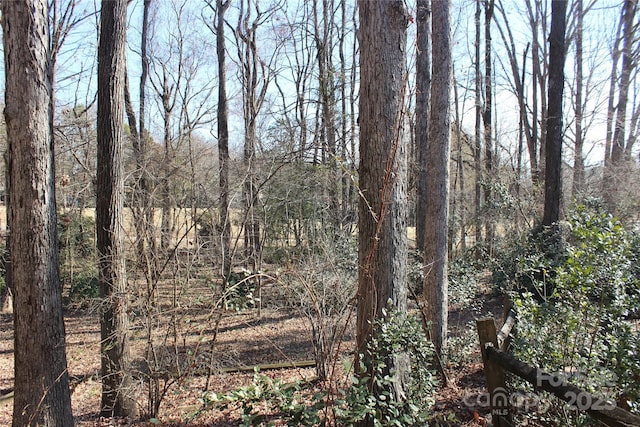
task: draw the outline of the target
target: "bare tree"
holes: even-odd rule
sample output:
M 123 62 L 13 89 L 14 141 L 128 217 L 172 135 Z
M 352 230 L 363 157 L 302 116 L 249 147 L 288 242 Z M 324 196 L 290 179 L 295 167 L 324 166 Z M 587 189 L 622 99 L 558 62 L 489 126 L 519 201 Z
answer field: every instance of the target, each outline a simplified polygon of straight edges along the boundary
M 583 190 L 585 185 L 584 178 L 584 165 L 583 148 L 584 144 L 583 125 L 583 116 L 584 112 L 583 97 L 583 88 L 584 84 L 583 73 L 583 27 L 584 9 L 583 0 L 576 0 L 576 8 L 575 12 L 576 16 L 575 53 L 575 99 L 574 103 L 575 125 L 574 160 L 573 172 L 572 193 L 573 198 L 576 199 Z
M 503 3 L 499 0 L 495 7 L 502 18 L 500 22 L 497 17 L 494 20 L 507 53 L 509 67 L 511 74 L 510 84 L 512 84 L 512 90 L 517 99 L 519 111 L 519 121 L 527 146 L 529 158 L 531 182 L 535 187 L 539 181 L 538 143 L 537 130 L 537 119 L 534 114 L 535 108 L 532 109 L 532 118 L 529 120 L 529 107 L 526 94 L 525 80 L 522 76 L 526 74 L 526 61 L 531 45 L 528 43 L 523 52 L 522 65 L 518 62 L 518 55 L 521 54 L 517 51 L 515 40 L 507 16 Z
M 406 311 L 407 289 L 406 185 L 407 161 L 406 143 L 402 135 L 404 96 L 406 81 L 405 69 L 407 12 L 402 1 L 373 2 L 366 0 L 359 1 L 360 30 L 358 34 L 360 46 L 360 100 L 359 105 L 360 147 L 359 183 L 361 195 L 359 206 L 359 273 L 357 299 L 357 352 L 363 354 L 365 367 L 370 357 L 366 353 L 367 342 L 371 339 L 373 320 L 383 318 L 385 308 L 390 304 L 401 312 Z M 389 369 L 394 370 L 398 380 L 392 395 L 401 401 L 403 394 L 403 370 L 408 369 L 397 359 L 388 362 Z M 365 419 L 361 425 L 373 425 L 373 420 Z
M 625 0 L 622 15 L 623 27 L 622 65 L 618 93 L 618 102 L 616 108 L 616 117 L 610 157 L 613 164 L 619 163 L 623 160 L 625 149 L 625 130 L 627 118 L 628 98 L 632 71 L 635 67 L 635 59 L 637 47 L 633 47 L 637 42 L 635 17 L 638 7 L 638 0 Z
M 550 226 L 559 221 L 562 195 L 562 183 L 561 176 L 562 154 L 563 126 L 562 108 L 564 84 L 565 41 L 567 0 L 555 0 L 552 5 L 551 30 L 549 38 L 549 78 L 548 109 L 546 143 L 546 162 L 544 210 L 543 225 Z
M 231 228 L 229 212 L 229 161 L 229 151 L 228 108 L 226 86 L 226 70 L 225 25 L 225 12 L 230 5 L 230 0 L 216 0 L 216 22 L 214 27 L 216 34 L 216 48 L 218 64 L 218 104 L 217 108 L 219 177 L 219 183 L 220 199 L 219 203 L 221 236 L 221 246 L 223 265 L 222 271 L 223 281 L 227 281 L 231 272 Z
M 427 167 L 426 163 L 427 155 L 429 120 L 428 122 L 431 90 L 431 40 L 430 21 L 431 9 L 430 0 L 418 0 L 417 5 L 417 34 L 416 47 L 417 51 L 416 68 L 416 105 L 415 109 L 416 125 L 416 180 L 416 246 L 418 250 L 424 251 L 425 245 L 426 220 L 427 178 Z
M 494 140 L 492 136 L 493 126 L 493 75 L 492 52 L 491 24 L 493 20 L 494 8 L 494 0 L 484 0 L 484 10 L 485 14 L 484 31 L 484 40 L 485 44 L 484 57 L 485 62 L 484 89 L 484 107 L 482 113 L 484 128 L 485 167 L 484 192 L 484 201 L 487 206 L 492 206 L 492 187 L 494 180 Z M 485 219 L 486 238 L 487 250 L 491 254 L 494 245 L 495 231 L 495 226 L 492 213 L 487 209 L 487 216 Z
M 257 171 L 257 148 L 258 143 L 257 132 L 258 116 L 265 100 L 269 84 L 274 76 L 269 64 L 259 56 L 257 40 L 259 27 L 276 11 L 274 7 L 262 11 L 257 1 L 253 0 L 242 0 L 240 7 L 237 24 L 234 30 L 240 64 L 240 74 L 242 86 L 244 132 L 243 166 L 245 170 L 243 191 L 244 205 L 244 245 L 247 264 L 251 272 L 257 272 L 261 262 L 261 221 L 257 209 L 259 200 L 258 193 L 259 189 Z
M 130 370 L 128 301 L 124 246 L 123 222 L 124 184 L 122 151 L 123 147 L 123 121 L 127 0 L 103 0 L 101 9 L 98 54 L 97 169 L 96 182 L 96 229 L 100 295 L 104 302 L 101 308 L 101 326 L 102 394 L 101 413 L 105 416 L 134 416 L 137 410 L 135 400 L 132 395 L 132 379 Z
M 427 208 L 426 213 L 429 226 L 426 230 L 425 245 L 425 270 L 424 293 L 428 303 L 428 316 L 431 323 L 431 337 L 438 355 L 446 342 L 448 323 L 448 231 L 450 134 L 450 99 L 452 72 L 450 8 L 450 0 L 438 0 L 432 4 L 433 62 L 439 66 L 434 68 L 431 90 L 431 107 L 427 164 L 428 177 Z
M 57 219 L 54 180 L 53 142 L 50 117 L 51 111 L 51 93 L 49 62 L 49 34 L 47 26 L 48 5 L 46 1 L 6 1 L 1 3 L 5 62 L 5 120 L 7 129 L 8 149 L 9 204 L 8 208 L 9 246 L 12 257 L 9 268 L 14 295 L 14 405 L 12 422 L 14 426 L 73 426 L 65 347 L 65 332 L 62 313 L 58 264 L 58 242 L 56 226 Z
M 136 233 L 136 243 L 138 262 L 138 266 L 144 274 L 148 295 L 153 294 L 153 288 L 157 278 L 158 265 L 158 258 L 156 253 L 155 228 L 153 217 L 152 195 L 153 191 L 148 162 L 150 137 L 146 128 L 146 90 L 149 68 L 148 41 L 149 37 L 149 20 L 151 0 L 143 0 L 142 24 L 140 44 L 141 70 L 139 85 L 139 96 L 138 115 L 137 119 L 132 102 L 128 74 L 125 70 L 125 109 L 132 143 L 134 162 L 135 162 L 132 211 Z

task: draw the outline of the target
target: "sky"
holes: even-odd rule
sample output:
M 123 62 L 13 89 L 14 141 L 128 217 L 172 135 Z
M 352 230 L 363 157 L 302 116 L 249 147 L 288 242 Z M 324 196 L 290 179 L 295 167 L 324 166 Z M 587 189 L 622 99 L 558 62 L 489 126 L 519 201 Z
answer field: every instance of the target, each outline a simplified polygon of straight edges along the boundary
M 193 93 L 200 97 L 193 105 L 206 106 L 213 113 L 216 101 L 216 64 L 214 36 L 204 24 L 203 17 L 210 18 L 211 12 L 202 1 L 190 0 L 184 3 L 177 0 L 157 0 L 156 4 L 160 10 L 155 16 L 150 51 L 155 57 L 150 83 L 159 80 L 162 65 L 175 72 L 177 68 L 177 51 L 166 48 L 175 44 L 178 28 L 188 44 L 188 61 L 193 69 Z M 587 117 L 592 124 L 586 136 L 587 164 L 600 164 L 603 158 L 604 122 L 606 111 L 607 79 L 610 72 L 610 49 L 620 10 L 620 1 L 599 0 L 585 19 L 585 73 L 591 74 L 590 93 L 587 104 Z M 58 60 L 57 102 L 60 110 L 77 105 L 90 105 L 95 99 L 95 79 L 98 15 L 94 12 L 99 6 L 98 0 L 80 0 L 76 10 L 77 16 L 87 16 L 69 35 Z M 474 110 L 473 89 L 474 0 L 453 0 L 452 13 L 455 69 L 464 127 L 469 133 L 473 133 Z M 496 119 L 499 137 L 506 160 L 513 153 L 517 134 L 518 108 L 510 88 L 505 54 L 495 22 L 492 26 L 496 80 Z M 140 72 L 139 41 L 140 36 L 142 0 L 133 0 L 129 5 L 128 46 L 128 65 L 133 99 L 138 100 L 137 90 Z M 228 90 L 231 97 L 232 130 L 237 150 L 242 141 L 241 102 L 232 36 L 227 30 L 227 47 L 229 51 Z M 531 38 L 525 15 L 525 0 L 504 0 L 507 20 L 521 51 Z M 278 14 L 279 22 L 266 22 L 259 42 L 262 55 L 267 58 L 274 49 L 284 47 L 274 45 L 274 29 L 283 23 L 283 14 Z M 148 114 L 152 133 L 157 134 L 162 130 L 157 100 L 152 84 L 147 84 Z M 569 48 L 566 65 L 565 111 L 572 109 L 569 96 L 573 75 L 573 49 Z M 214 140 L 216 124 L 207 118 L 198 132 L 203 139 Z M 415 33 L 414 23 L 409 29 L 408 62 L 410 66 L 414 63 L 415 46 L 411 35 Z M 290 15 L 294 14 L 300 4 L 297 0 L 285 0 L 284 4 Z M 269 98 L 275 103 L 280 96 L 272 85 Z M 232 22 L 237 1 L 234 1 L 228 14 Z M 570 150 L 565 149 L 566 162 L 572 163 Z M 412 1 L 406 3 L 410 13 L 414 13 Z M 182 15 L 181 24 L 175 22 L 179 11 Z M 284 74 L 285 61 L 281 61 L 279 68 Z M 273 111 L 278 109 L 273 103 L 266 106 Z M 571 141 L 571 132 L 568 128 L 566 139 Z M 279 80 L 286 87 L 285 79 L 283 74 Z M 192 115 L 197 113 L 195 106 Z

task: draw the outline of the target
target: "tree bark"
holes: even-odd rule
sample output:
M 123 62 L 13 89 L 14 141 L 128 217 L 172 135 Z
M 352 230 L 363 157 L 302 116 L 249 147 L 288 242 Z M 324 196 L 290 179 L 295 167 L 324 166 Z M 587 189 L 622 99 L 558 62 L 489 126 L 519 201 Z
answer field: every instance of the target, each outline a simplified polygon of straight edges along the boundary
M 103 300 L 101 315 L 101 357 L 102 391 L 101 414 L 105 416 L 135 416 L 136 404 L 132 394 L 132 382 L 130 371 L 128 316 L 128 301 L 122 217 L 124 194 L 123 158 L 122 160 L 125 49 L 127 0 L 103 0 L 100 18 L 100 32 L 98 50 L 97 170 L 96 181 L 96 231 L 98 258 L 100 295 Z
M 229 145 L 228 112 L 226 85 L 226 54 L 224 29 L 225 25 L 224 15 L 230 4 L 230 0 L 216 0 L 215 28 L 216 32 L 216 44 L 218 67 L 218 104 L 217 108 L 219 176 L 219 200 L 222 262 L 222 274 L 225 285 L 229 278 L 231 271 L 231 229 L 229 213 Z
M 583 133 L 583 30 L 583 19 L 584 9 L 582 0 L 576 0 L 576 12 L 575 59 L 576 72 L 575 95 L 575 105 L 574 109 L 575 115 L 575 133 L 573 174 L 572 191 L 572 196 L 574 200 L 578 198 L 584 189 L 584 182 Z
M 485 22 L 484 30 L 485 36 L 485 49 L 484 53 L 485 65 L 485 102 L 482 115 L 484 127 L 485 161 L 484 200 L 486 206 L 492 206 L 492 186 L 494 179 L 493 175 L 494 163 L 493 157 L 494 143 L 492 136 L 493 124 L 493 84 L 491 23 L 493 19 L 494 4 L 494 0 L 484 0 Z M 492 255 L 495 235 L 495 226 L 493 218 L 493 213 L 490 209 L 485 209 L 485 228 L 486 232 L 485 241 L 488 254 Z
M 547 128 L 545 144 L 546 144 L 545 191 L 543 225 L 550 226 L 559 221 L 562 195 L 562 182 L 561 177 L 563 126 L 562 107 L 564 83 L 565 41 L 566 15 L 567 0 L 556 0 L 552 4 L 551 30 L 549 40 L 549 79 Z
M 58 248 L 52 129 L 50 125 L 50 111 L 49 52 L 48 9 L 46 0 L 26 1 L 6 1 L 1 3 L 5 62 L 5 116 L 8 144 L 8 186 L 10 203 L 8 207 L 9 247 L 12 258 L 9 268 L 14 296 L 14 394 L 13 425 L 17 427 L 34 425 L 55 426 L 73 426 L 65 346 L 65 332 L 62 313 L 58 264 Z
M 626 117 L 631 75 L 636 62 L 633 57 L 634 44 L 637 44 L 637 36 L 634 21 L 638 5 L 638 0 L 625 0 L 622 19 L 624 23 L 622 57 L 622 64 L 618 94 L 618 103 L 616 109 L 616 116 L 611 151 L 611 162 L 614 166 L 622 161 L 625 147 L 625 135 Z M 613 188 L 617 188 L 614 184 Z
M 402 312 L 406 311 L 407 299 L 407 258 L 406 215 L 407 175 L 406 143 L 402 137 L 404 94 L 406 82 L 405 61 L 408 17 L 403 1 L 372 2 L 368 0 L 360 0 L 358 4 L 360 21 L 359 39 L 360 47 L 360 98 L 359 102 L 360 148 L 359 183 L 361 195 L 359 202 L 359 270 L 357 300 L 357 354 L 364 354 L 365 367 L 369 359 L 366 353 L 367 344 L 371 338 L 373 321 L 383 316 L 383 311 L 389 304 Z M 402 379 L 407 368 L 397 360 L 388 363 L 390 369 L 394 368 L 398 379 L 394 396 L 398 399 L 402 398 L 404 385 Z M 372 420 L 368 419 L 360 425 L 372 425 Z
M 427 225 L 425 240 L 425 274 L 424 291 L 428 305 L 428 316 L 431 323 L 431 338 L 437 353 L 440 354 L 446 342 L 448 323 L 448 232 L 450 133 L 450 96 L 452 72 L 450 10 L 450 0 L 438 0 L 432 4 L 433 62 L 439 66 L 434 68 L 431 90 L 431 106 L 427 168 L 428 172 Z
M 415 109 L 416 125 L 415 135 L 416 155 L 416 246 L 418 250 L 424 252 L 425 244 L 426 221 L 427 165 L 426 167 L 429 121 L 429 114 L 431 83 L 431 42 L 430 21 L 431 9 L 430 0 L 418 0 L 416 17 L 417 21 L 416 29 L 417 33 L 416 47 L 417 51 L 416 68 L 416 105 Z
M 480 244 L 483 240 L 482 228 L 482 183 L 483 179 L 482 162 L 482 148 L 481 129 L 482 107 L 481 95 L 482 87 L 482 78 L 480 68 L 481 20 L 481 0 L 476 0 L 476 6 L 474 18 L 475 26 L 475 62 L 474 66 L 475 74 L 475 115 L 474 138 L 474 170 L 475 174 L 474 193 L 474 212 L 475 234 L 476 257 L 481 257 L 481 248 Z

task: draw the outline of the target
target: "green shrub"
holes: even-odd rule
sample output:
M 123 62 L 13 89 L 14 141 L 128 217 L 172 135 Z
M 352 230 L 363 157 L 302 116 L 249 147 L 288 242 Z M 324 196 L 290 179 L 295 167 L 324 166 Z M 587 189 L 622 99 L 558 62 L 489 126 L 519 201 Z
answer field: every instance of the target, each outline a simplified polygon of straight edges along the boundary
M 241 426 L 273 426 L 278 419 L 285 420 L 290 426 L 314 426 L 323 425 L 322 411 L 324 407 L 326 394 L 322 392 L 308 396 L 307 384 L 301 383 L 286 384 L 282 381 L 261 374 L 256 370 L 251 384 L 226 393 L 204 393 L 201 399 L 204 408 L 214 406 L 221 410 L 232 408 L 240 410 Z M 310 401 L 309 405 L 305 404 L 305 400 Z
M 99 297 L 99 279 L 97 270 L 94 268 L 89 268 L 87 269 L 76 273 L 70 278 L 66 278 L 67 280 L 71 280 L 69 291 L 64 303 L 69 304 L 77 304 L 83 306 L 89 305 L 92 302 Z
M 66 252 L 75 258 L 87 258 L 95 253 L 94 239 L 95 224 L 93 218 L 80 215 L 74 212 L 69 212 L 58 215 L 58 231 L 59 247 L 61 252 Z
M 427 424 L 432 415 L 432 407 L 434 403 L 434 392 L 437 385 L 436 377 L 432 369 L 433 359 L 433 346 L 426 339 L 420 321 L 415 318 L 391 309 L 384 318 L 375 322 L 372 337 L 366 349 L 371 358 L 371 366 L 369 370 L 362 363 L 359 367 L 359 375 L 353 377 L 351 386 L 346 390 L 342 404 L 337 411 L 339 425 L 351 425 L 370 416 L 375 426 L 422 426 Z M 398 380 L 388 365 L 388 361 L 394 356 L 403 353 L 408 357 L 411 369 L 406 383 L 405 398 L 401 400 L 393 396 L 394 383 Z M 370 389 L 370 374 L 373 378 L 374 390 Z
M 270 378 L 256 371 L 251 384 L 226 393 L 205 393 L 201 399 L 204 409 L 215 407 L 221 410 L 229 408 L 239 410 L 243 426 L 270 426 L 282 421 L 291 426 L 322 426 L 332 422 L 341 426 L 349 426 L 371 415 L 375 426 L 425 426 L 432 417 L 432 407 L 434 403 L 434 391 L 437 385 L 435 374 L 431 369 L 433 353 L 432 345 L 426 341 L 420 322 L 415 318 L 390 310 L 384 319 L 375 322 L 373 337 L 367 351 L 372 354 L 373 374 L 377 392 L 372 392 L 368 385 L 368 378 L 354 376 L 348 389 L 342 391 L 338 399 L 333 399 L 324 391 L 316 391 L 304 383 L 285 384 L 280 380 Z M 408 379 L 405 399 L 399 402 L 391 398 L 390 394 L 395 378 L 388 370 L 386 362 L 392 354 L 407 353 L 411 366 L 411 373 Z M 195 415 L 201 414 L 201 409 Z
M 637 411 L 640 394 L 640 365 L 637 361 L 640 348 L 640 336 L 629 321 L 629 316 L 637 312 L 640 283 L 637 276 L 637 238 L 623 228 L 619 221 L 594 206 L 581 205 L 574 208 L 567 216 L 568 233 L 563 244 L 565 250 L 556 258 L 563 261 L 541 277 L 531 276 L 533 289 L 547 288 L 553 291 L 542 299 L 529 290 L 513 294 L 518 316 L 518 333 L 514 342 L 516 355 L 530 364 L 541 367 L 548 372 L 566 374 L 579 387 L 614 399 L 618 405 Z M 558 400 L 548 400 L 549 411 L 537 416 L 552 424 L 583 425 L 590 422 L 584 415 L 569 411 Z M 530 264 L 522 262 L 522 271 L 538 271 L 538 260 L 547 256 L 543 253 L 540 258 L 529 257 Z M 550 263 L 543 263 L 546 269 Z

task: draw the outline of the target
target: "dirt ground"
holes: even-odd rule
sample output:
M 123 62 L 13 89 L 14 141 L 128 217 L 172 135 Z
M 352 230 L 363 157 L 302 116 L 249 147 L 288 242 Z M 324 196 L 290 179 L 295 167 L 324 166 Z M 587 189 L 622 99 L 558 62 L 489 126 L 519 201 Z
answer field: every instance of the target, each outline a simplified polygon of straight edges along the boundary
M 108 420 L 99 418 L 100 391 L 99 320 L 96 312 L 85 308 L 66 312 L 67 352 L 69 371 L 71 376 L 73 412 L 78 426 L 136 425 L 195 426 L 234 426 L 240 424 L 238 411 L 202 410 L 201 398 L 206 384 L 209 391 L 220 392 L 228 391 L 250 384 L 254 374 L 250 368 L 256 365 L 283 362 L 294 364 L 314 359 L 309 322 L 293 309 L 264 308 L 259 319 L 255 309 L 229 314 L 221 321 L 210 358 L 215 316 L 197 296 L 197 291 L 180 311 L 180 315 L 173 314 L 168 306 L 165 310 L 164 322 L 154 330 L 158 348 L 167 355 L 178 354 L 188 362 L 181 364 L 182 376 L 173 382 L 162 402 L 157 420 Z M 484 379 L 477 341 L 459 338 L 465 334 L 469 336 L 469 325 L 475 318 L 490 312 L 496 315 L 501 314 L 501 300 L 487 296 L 487 300 L 478 305 L 475 310 L 451 310 L 450 317 L 452 335 L 459 340 L 460 350 L 466 356 L 445 363 L 449 384 L 440 388 L 436 396 L 436 411 L 444 418 L 453 418 L 447 425 L 466 426 L 486 425 L 487 409 L 473 406 L 474 398 L 484 391 Z M 13 401 L 10 392 L 13 386 L 13 327 L 11 314 L 0 314 L 0 426 L 10 426 Z M 313 379 L 316 375 L 313 367 L 264 370 L 264 374 L 288 383 Z M 141 366 L 146 346 L 144 325 L 134 317 L 132 324 L 132 351 L 134 362 Z M 348 360 L 353 357 L 354 339 L 353 329 L 348 327 L 340 347 L 340 358 Z M 147 411 L 147 394 L 141 379 L 138 391 L 139 412 L 143 414 Z M 345 380 L 344 372 L 336 372 L 332 377 L 337 383 Z M 236 368 L 248 368 L 249 371 L 227 372 Z M 191 357 L 195 354 L 207 355 L 201 360 Z M 207 375 L 210 365 L 213 375 Z

